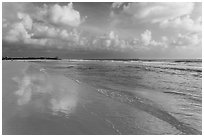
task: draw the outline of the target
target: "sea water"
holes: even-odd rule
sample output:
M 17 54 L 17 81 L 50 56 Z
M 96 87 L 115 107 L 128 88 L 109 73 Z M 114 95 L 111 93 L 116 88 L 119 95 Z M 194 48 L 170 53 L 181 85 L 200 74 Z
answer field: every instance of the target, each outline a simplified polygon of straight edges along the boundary
M 132 134 L 124 131 L 133 131 L 133 134 L 201 134 L 202 128 L 202 64 L 201 60 L 141 60 L 137 61 L 131 60 L 62 60 L 58 61 L 35 61 L 31 62 L 32 66 L 29 70 L 30 75 L 35 72 L 31 79 L 37 79 L 37 83 L 32 83 L 32 89 L 24 88 L 23 90 L 26 94 L 22 93 L 22 89 L 19 89 L 13 93 L 24 94 L 25 99 L 21 97 L 21 102 L 26 102 L 29 95 L 27 90 L 35 90 L 34 93 L 38 93 L 38 97 L 45 93 L 50 93 L 56 95 L 55 91 L 49 91 L 51 90 L 49 86 L 55 83 L 64 83 L 62 84 L 56 84 L 55 89 L 59 90 L 56 96 L 52 97 L 50 102 L 52 112 L 50 116 L 58 117 L 60 113 L 52 113 L 61 111 L 60 115 L 65 113 L 64 118 L 68 117 L 71 110 L 76 104 L 77 96 L 65 91 L 70 87 L 66 85 L 66 81 L 62 76 L 64 76 L 74 81 L 79 84 L 85 84 L 96 89 L 93 91 L 100 95 L 105 99 L 112 100 L 122 105 L 130 106 L 134 110 L 140 110 L 153 117 L 168 124 L 180 132 L 170 133 L 164 129 L 150 129 L 146 132 L 143 131 L 134 133 L 134 130 L 130 130 L 130 128 L 136 128 L 137 125 L 146 125 L 143 123 L 137 123 L 131 126 L 132 123 L 127 121 L 127 117 L 123 116 L 119 120 L 115 121 L 112 119 L 105 119 L 112 127 L 116 132 L 116 134 Z M 48 72 L 54 74 L 60 74 L 61 76 L 57 76 L 55 75 L 48 78 L 44 77 L 44 73 Z M 127 125 L 125 126 L 118 124 L 121 120 L 124 124 L 124 118 Z M 36 104 L 45 107 L 41 104 L 48 104 L 48 102 L 41 102 Z M 94 112 L 98 117 L 104 117 L 98 112 Z M 21 88 L 23 83 L 24 83 L 23 87 L 26 87 L 26 82 L 21 82 Z M 45 80 L 48 86 L 44 86 L 45 84 L 41 82 Z M 150 125 L 151 124 L 151 119 L 146 118 Z M 55 121 L 57 122 L 61 121 L 62 124 L 58 124 L 62 126 L 63 123 L 60 119 Z M 9 110 L 7 106 L 3 102 L 3 106 L 6 106 L 6 110 Z M 159 127 L 158 125 L 153 125 L 149 127 Z M 58 98 L 59 98 L 65 101 L 59 102 Z M 64 133 L 63 128 L 61 128 L 61 133 Z M 45 116 L 45 121 L 47 113 L 43 113 Z M 27 76 L 22 80 L 26 81 Z M 44 98 L 49 98 L 49 94 Z M 144 127 L 145 131 L 149 128 Z M 23 114 L 26 112 L 24 109 Z M 15 103 L 18 103 L 18 99 Z M 42 83 L 43 85 L 43 90 L 42 89 Z M 25 124 L 25 119 L 23 119 Z M 80 133 L 80 128 L 78 132 Z
M 98 89 L 99 93 L 117 100 L 121 100 L 121 97 L 118 99 L 120 95 L 125 98 L 125 96 L 130 98 L 128 103 L 131 103 L 131 98 L 133 101 L 134 96 L 140 96 L 142 99 L 152 101 L 156 105 L 163 107 L 163 111 L 174 117 L 185 125 L 189 126 L 201 131 L 202 127 L 202 113 L 201 115 L 202 107 L 202 64 L 201 60 L 171 60 L 137 61 L 128 60 L 124 61 L 106 60 L 88 60 L 84 61 L 70 60 L 68 61 L 54 62 L 58 64 L 56 65 L 52 66 L 52 62 L 49 66 L 50 69 L 57 69 L 66 76 L 76 80 L 82 82 L 86 83 Z M 166 116 L 166 121 L 170 122 L 174 120 L 172 119 L 168 120 L 169 116 Z M 151 108 L 140 108 L 143 109 L 147 109 L 146 111 Z M 177 123 L 173 123 L 174 125 L 179 124 Z M 123 102 L 128 102 L 128 98 L 127 100 Z

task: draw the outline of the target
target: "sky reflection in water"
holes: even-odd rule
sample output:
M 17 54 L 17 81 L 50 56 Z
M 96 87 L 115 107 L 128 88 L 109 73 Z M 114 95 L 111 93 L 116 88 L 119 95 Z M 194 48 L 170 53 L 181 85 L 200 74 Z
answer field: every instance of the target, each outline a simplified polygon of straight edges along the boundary
M 12 79 L 18 83 L 18 90 L 14 92 L 17 98 L 17 104 L 20 106 L 24 106 L 28 105 L 37 108 L 44 109 L 48 109 L 52 110 L 53 114 L 56 114 L 58 112 L 62 112 L 68 115 L 72 112 L 73 112 L 77 104 L 77 84 L 63 76 L 50 73 L 47 72 L 43 69 L 34 64 L 30 64 L 23 72 L 23 73 L 22 77 L 15 77 Z

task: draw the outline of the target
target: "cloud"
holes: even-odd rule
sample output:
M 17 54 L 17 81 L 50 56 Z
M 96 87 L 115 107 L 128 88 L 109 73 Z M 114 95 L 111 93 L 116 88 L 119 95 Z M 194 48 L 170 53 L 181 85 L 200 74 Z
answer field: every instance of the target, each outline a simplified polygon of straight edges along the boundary
M 73 4 L 71 3 L 70 3 L 66 6 L 61 6 L 57 4 L 50 6 L 45 5 L 42 10 L 44 11 L 42 12 L 41 12 L 45 18 L 47 17 L 50 22 L 57 25 L 64 25 L 74 27 L 76 27 L 80 25 L 81 21 L 80 13 L 76 10 L 73 8 Z
M 127 49 L 131 47 L 130 46 L 129 43 L 125 40 L 120 39 L 118 35 L 113 31 L 111 31 L 102 36 L 96 37 L 97 38 L 93 39 L 92 44 L 94 48 L 111 50 L 116 51 L 122 51 Z
M 9 29 L 8 32 L 5 33 L 3 39 L 9 42 L 18 42 L 20 41 L 26 44 L 44 45 L 48 42 L 47 41 L 46 39 L 32 39 L 32 37 L 34 34 L 32 33 L 33 25 L 33 21 L 31 17 L 27 14 L 19 12 L 18 11 L 17 16 L 20 21 L 17 22 L 9 25 Z
M 201 34 L 199 33 L 189 33 L 183 34 L 179 33 L 176 37 L 174 37 L 171 39 L 170 39 L 165 36 L 163 36 L 159 39 L 161 40 L 155 41 L 157 40 L 152 39 L 152 34 L 150 30 L 145 30 L 141 35 L 141 37 L 139 39 L 137 38 L 134 39 L 132 43 L 135 45 L 137 45 L 137 49 L 139 47 L 145 47 L 145 49 L 152 49 L 156 48 L 165 49 L 177 47 L 195 48 L 195 46 L 201 46 L 201 42 L 202 42 L 201 38 Z
M 200 4 L 185 2 L 187 3 L 175 3 L 177 2 L 171 3 L 146 3 L 140 2 L 142 3 L 112 3 L 112 10 L 110 16 L 113 22 L 111 22 L 113 26 L 119 29 L 134 29 L 139 32 L 141 28 L 139 27 L 147 27 L 153 30 L 153 31 L 157 30 L 157 33 L 153 35 L 150 30 L 146 30 L 140 34 L 141 33 L 136 33 L 140 37 L 136 37 L 129 41 L 130 47 L 136 50 L 145 49 L 151 50 L 160 48 L 161 49 L 177 47 L 181 46 L 186 47 L 193 47 L 200 44 L 200 34 L 202 26 L 201 18 L 200 14 L 195 12 L 195 8 L 199 8 Z M 167 32 L 166 36 L 162 36 L 165 29 Z M 153 40 L 153 36 L 156 36 L 157 40 Z M 180 36 L 176 36 L 179 32 Z
M 20 45 L 31 46 L 27 49 L 38 48 L 53 51 L 60 49 L 64 49 L 66 51 L 76 51 L 82 54 L 85 51 L 95 52 L 114 51 L 128 53 L 125 51 L 143 51 L 141 50 L 165 49 L 177 47 L 193 47 L 200 44 L 201 30 L 202 23 L 201 20 L 200 12 L 195 12 L 196 5 L 200 5 L 202 4 L 190 3 L 113 3 L 111 10 L 111 18 L 109 15 L 110 22 L 104 25 L 107 29 L 115 31 L 108 31 L 103 36 L 104 31 L 98 31 L 96 34 L 87 27 L 97 23 L 100 25 L 95 19 L 88 20 L 86 24 L 81 24 L 84 20 L 79 11 L 74 8 L 72 3 L 66 4 L 56 4 L 48 3 L 50 4 L 16 3 L 7 3 L 3 4 L 2 39 L 12 45 L 16 42 Z M 101 28 L 96 26 L 97 29 L 101 30 Z M 181 34 L 177 36 L 178 32 Z M 105 19 L 106 16 L 102 17 Z M 93 14 L 98 14 L 97 12 Z M 148 30 L 144 29 L 148 28 Z
M 24 24 L 21 22 L 17 23 L 14 23 L 11 27 L 11 29 L 6 33 L 6 37 L 5 35 L 4 38 L 6 41 L 13 42 L 17 42 L 25 39 L 29 39 L 31 36 L 27 31 Z
M 116 2 L 112 3 L 112 8 L 120 8 L 123 4 L 125 2 Z
M 202 25 L 201 20 L 202 22 L 201 15 L 198 19 L 194 20 L 188 15 L 182 17 L 180 17 L 170 20 L 166 20 L 162 22 L 161 22 L 160 26 L 163 28 L 167 28 L 167 27 L 176 29 L 188 31 L 193 32 L 201 32 L 202 30 Z
M 12 9 L 12 18 L 16 18 L 14 19 L 4 17 L 3 21 L 3 40 L 10 42 L 21 42 L 25 44 L 29 44 L 37 46 L 35 45 L 59 48 L 66 48 L 73 47 L 77 45 L 84 45 L 86 41 L 85 37 L 81 37 L 76 27 L 81 23 L 80 14 L 79 12 L 73 9 L 73 5 L 74 4 L 70 3 L 65 6 L 61 6 L 57 4 L 53 5 L 46 5 L 46 4 L 42 7 L 35 7 L 31 4 L 17 4 L 17 7 L 25 8 L 20 10 L 20 8 L 13 8 L 19 10 L 22 12 L 15 11 L 15 13 Z M 11 4 L 3 4 L 7 6 L 15 7 L 13 3 Z M 26 5 L 31 8 L 33 12 L 29 11 L 29 9 L 22 5 Z M 5 13 L 9 12 L 7 9 Z
M 181 16 L 190 14 L 193 11 L 194 7 L 194 3 L 169 3 L 163 2 L 165 3 L 129 3 L 126 7 L 124 4 L 123 8 L 123 12 L 131 15 L 135 18 L 140 19 L 144 19 L 142 20 L 147 21 L 153 23 L 158 23 L 167 20 L 173 19 Z
M 145 32 L 141 34 L 141 40 L 144 44 L 145 45 L 149 45 L 151 42 L 151 37 L 152 39 L 151 32 L 152 31 L 146 30 L 145 31 Z
M 157 40 L 152 39 L 152 33 L 150 30 L 146 30 L 142 33 L 141 33 L 140 37 L 136 37 L 128 40 L 122 39 L 113 31 L 109 31 L 111 32 L 107 33 L 104 35 L 97 38 L 93 39 L 92 43 L 92 47 L 98 49 L 105 49 L 115 51 L 130 51 L 145 50 L 149 50 L 155 48 L 155 47 L 163 49 L 168 47 L 167 43 L 169 42 L 168 38 L 164 36 L 162 36 L 160 41 L 155 41 Z
M 173 40 L 171 44 L 174 46 L 178 46 L 189 47 L 201 46 L 201 41 L 202 43 L 201 36 L 200 34 L 192 33 L 188 34 L 190 33 L 184 34 L 180 34 L 180 32 L 177 36 L 177 38 Z
M 47 39 L 47 42 L 45 46 L 49 46 L 60 49 L 64 48 L 65 49 L 85 48 L 86 48 L 87 40 L 87 38 L 83 36 L 81 36 L 81 34 L 78 30 L 74 29 L 68 31 L 68 30 L 61 28 L 56 28 L 51 26 L 47 26 L 40 24 L 35 24 L 33 28 L 33 34 L 32 38 L 39 39 L 37 38 L 43 39 Z
M 80 37 L 80 33 L 75 29 L 69 30 L 69 31 L 65 29 L 61 28 L 56 28 L 52 26 L 49 26 L 41 24 L 35 24 L 33 27 L 33 37 L 36 38 L 49 38 L 58 39 L 66 41 L 73 41 L 77 43 L 79 41 Z
M 21 21 L 22 19 L 21 23 L 24 25 L 25 29 L 31 30 L 32 28 L 32 22 L 33 22 L 30 16 L 29 15 L 24 13 L 19 12 L 18 11 L 17 16 Z
M 135 41 L 135 44 L 137 44 L 137 43 L 143 46 L 149 46 L 149 48 L 153 48 L 151 47 L 155 46 L 153 47 L 157 46 L 157 47 L 159 46 L 161 48 L 166 48 L 167 46 L 168 38 L 164 36 L 162 36 L 160 41 L 153 40 L 152 37 L 152 32 L 149 30 L 145 30 L 140 36 L 142 37 L 136 41 L 138 42 Z
M 112 5 L 112 9 L 113 9 L 110 14 L 112 18 L 112 25 L 117 26 L 123 26 L 123 24 L 128 24 L 136 27 L 140 25 L 145 23 L 146 26 L 151 27 L 158 27 L 158 29 L 163 28 L 161 29 L 168 28 L 174 28 L 174 30 L 182 30 L 186 31 L 197 32 L 201 31 L 201 13 L 195 11 L 200 11 L 201 9 L 200 4 L 192 3 L 189 2 L 179 3 L 174 2 L 172 3 L 165 2 L 161 3 L 155 2 L 157 3 L 150 3 L 152 2 L 145 3 L 141 2 L 139 3 L 113 3 Z M 160 26 L 155 26 L 155 25 L 159 25 Z M 125 27 L 128 28 L 128 26 Z
M 190 47 L 201 46 L 201 34 L 195 33 L 189 33 L 183 34 L 179 33 L 176 37 L 172 39 L 168 39 L 166 36 L 162 36 L 159 41 L 153 40 L 152 38 L 152 34 L 150 30 L 146 30 L 141 34 L 141 38 L 140 39 L 136 38 L 134 40 L 132 43 L 134 43 L 136 45 L 143 46 L 141 47 L 146 47 L 146 49 L 152 49 L 157 47 L 158 48 L 165 49 L 165 48 L 182 47 Z

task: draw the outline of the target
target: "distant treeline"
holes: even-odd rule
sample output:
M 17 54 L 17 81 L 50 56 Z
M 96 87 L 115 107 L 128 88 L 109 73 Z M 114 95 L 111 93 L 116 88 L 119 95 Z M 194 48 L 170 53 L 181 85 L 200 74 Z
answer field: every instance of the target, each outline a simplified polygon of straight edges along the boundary
M 202 59 L 141 59 L 137 58 L 139 59 L 75 59 L 78 60 L 92 60 L 107 61 L 141 61 L 156 62 L 154 61 L 158 62 L 157 61 L 161 62 L 159 61 L 170 62 L 178 62 L 176 63 L 183 62 L 202 62 Z M 60 58 L 56 57 L 3 57 L 2 60 L 61 60 Z
M 59 60 L 59 58 L 57 57 L 2 57 L 2 60 Z

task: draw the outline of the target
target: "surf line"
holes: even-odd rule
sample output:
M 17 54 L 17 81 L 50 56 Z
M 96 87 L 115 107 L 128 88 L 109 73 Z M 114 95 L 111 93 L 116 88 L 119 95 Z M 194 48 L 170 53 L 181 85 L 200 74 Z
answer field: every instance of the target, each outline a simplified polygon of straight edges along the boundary
M 110 120 L 106 119 L 104 120 L 109 123 L 114 130 L 120 135 L 122 135 L 122 133 L 116 128 L 115 127 L 115 126 Z

